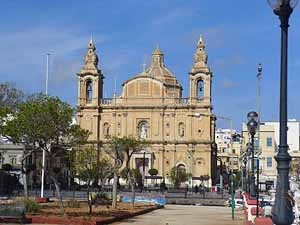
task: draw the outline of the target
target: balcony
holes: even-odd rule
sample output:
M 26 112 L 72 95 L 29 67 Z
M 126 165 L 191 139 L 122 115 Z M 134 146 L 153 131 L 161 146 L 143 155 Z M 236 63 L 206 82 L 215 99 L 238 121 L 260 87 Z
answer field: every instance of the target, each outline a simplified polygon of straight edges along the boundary
M 120 97 L 116 98 L 105 98 L 101 99 L 101 105 L 143 105 L 147 106 L 152 105 L 166 105 L 170 106 L 174 105 L 178 106 L 182 106 L 202 104 L 209 101 L 209 98 L 191 98 L 187 97 L 183 98 L 168 98 L 170 97 L 164 98 L 143 97 L 137 97 L 125 98 Z

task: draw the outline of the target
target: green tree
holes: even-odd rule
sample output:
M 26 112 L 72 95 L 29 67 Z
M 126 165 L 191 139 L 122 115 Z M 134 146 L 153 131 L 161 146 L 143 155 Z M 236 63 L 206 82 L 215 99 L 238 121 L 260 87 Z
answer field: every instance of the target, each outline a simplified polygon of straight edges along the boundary
M 168 178 L 169 178 L 171 182 L 174 186 L 175 188 L 179 188 L 181 183 L 186 182 L 191 175 L 192 174 L 186 173 L 186 171 L 185 170 L 178 167 L 173 167 L 171 170 Z
M 110 158 L 114 161 L 113 168 L 113 181 L 112 200 L 112 208 L 115 209 L 116 209 L 117 205 L 117 197 L 118 181 L 119 169 L 122 167 L 124 158 L 124 154 L 121 149 L 120 146 L 120 140 L 116 138 L 113 138 L 109 143 L 109 144 L 104 145 L 104 150 Z
M 105 184 L 110 177 L 112 177 L 113 173 L 113 166 L 110 160 L 106 157 L 103 157 L 99 160 L 98 165 L 99 169 L 96 174 L 96 178 L 95 181 L 96 182 L 100 192 L 101 192 L 100 195 L 102 195 L 104 190 L 104 188 L 103 188 Z
M 94 182 L 100 182 L 102 186 L 112 174 L 112 165 L 108 159 L 104 157 L 100 159 L 98 157 L 98 153 L 97 149 L 93 146 L 89 146 L 87 147 L 79 148 L 74 151 L 76 151 L 75 156 L 73 169 L 76 177 L 81 181 L 85 182 L 87 189 L 87 199 L 89 207 L 89 213 L 92 214 L 92 200 L 90 195 L 90 191 L 91 187 Z
M 138 169 L 130 169 L 130 173 L 134 178 L 135 181 L 138 186 L 141 186 L 142 184 L 142 175 Z M 130 178 L 128 176 L 128 170 L 125 168 L 123 168 L 120 172 L 120 177 L 127 181 L 128 182 Z
M 149 169 L 148 173 L 152 176 L 154 176 L 158 175 L 158 170 L 154 168 L 150 168 L 152 169 Z
M 3 170 L 9 173 L 12 169 L 12 165 L 7 163 L 2 165 L 2 170 Z
M 200 183 L 201 181 L 200 186 L 202 186 L 204 189 L 202 190 L 205 190 L 205 188 L 204 182 L 208 182 L 210 178 L 209 175 L 202 175 L 199 177 Z
M 130 167 L 130 161 L 133 155 L 133 154 L 137 153 L 141 151 L 148 145 L 147 141 L 142 139 L 138 139 L 132 136 L 126 136 L 121 138 L 117 137 L 112 137 L 111 142 L 114 146 L 118 146 L 123 154 L 124 154 L 125 165 L 125 169 L 129 183 L 131 187 L 132 193 L 132 207 L 134 207 L 135 195 L 135 186 L 137 182 L 136 177 L 135 177 L 133 172 Z
M 75 144 L 86 142 L 89 132 L 81 129 L 78 125 L 72 125 L 72 118 L 75 112 L 73 108 L 68 104 L 55 97 L 51 97 L 41 94 L 37 94 L 29 97 L 26 101 L 19 104 L 16 111 L 11 114 L 11 119 L 5 123 L 2 133 L 15 143 L 19 143 L 25 145 L 25 150 L 24 159 L 34 151 L 45 151 L 46 155 L 50 162 L 54 160 L 56 156 Z M 50 164 L 49 169 L 46 171 L 55 186 L 57 195 L 61 202 L 61 210 L 64 214 L 64 210 L 61 197 L 59 184 L 56 177 L 56 174 Z M 55 148 L 55 152 L 51 150 Z
M 12 119 L 13 112 L 14 113 L 15 113 L 20 103 L 21 103 L 25 100 L 25 96 L 23 92 L 14 87 L 15 86 L 9 83 L 1 83 L 0 86 L 0 137 L 6 135 L 3 133 L 3 129 L 7 122 L 8 121 Z M 24 185 L 25 188 L 26 180 L 26 173 L 23 173 Z M 28 191 L 25 191 L 25 196 L 27 196 Z M 23 163 L 25 159 L 25 156 L 22 160 Z
M 2 127 L 7 119 L 7 117 L 10 113 L 15 112 L 19 104 L 24 101 L 25 97 L 24 93 L 16 88 L 11 84 L 7 83 L 0 83 L 0 133 Z

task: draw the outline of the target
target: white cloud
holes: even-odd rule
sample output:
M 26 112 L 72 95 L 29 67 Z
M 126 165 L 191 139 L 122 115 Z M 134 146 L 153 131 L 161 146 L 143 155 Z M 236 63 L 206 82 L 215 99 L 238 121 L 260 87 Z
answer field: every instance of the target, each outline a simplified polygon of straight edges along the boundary
M 0 49 L 2 50 L 2 54 L 0 56 L 1 63 L 4 65 L 4 69 L 2 66 L 2 72 L 6 70 L 12 69 L 16 67 L 16 64 L 20 65 L 24 65 L 28 64 L 33 65 L 39 65 L 41 62 L 41 58 L 47 53 L 53 54 L 53 57 L 59 58 L 61 57 L 65 57 L 73 52 L 81 49 L 87 46 L 90 37 L 85 35 L 81 35 L 80 31 L 66 28 L 48 28 L 33 28 L 29 30 L 20 31 L 8 33 L 6 32 L 0 33 Z M 97 42 L 101 42 L 105 40 L 105 37 L 96 37 Z
M 225 68 L 237 65 L 244 65 L 246 62 L 245 58 L 243 56 L 239 55 L 235 55 L 230 57 L 224 58 L 220 58 L 213 61 L 213 67 L 218 67 L 218 69 L 225 69 Z
M 0 74 L 7 79 L 7 77 L 16 83 L 20 87 L 34 92 L 42 90 L 44 88 L 38 88 L 37 85 L 43 83 L 45 78 L 46 62 L 46 53 L 50 53 L 50 74 L 49 85 L 59 85 L 67 80 L 74 79 L 82 64 L 83 54 L 85 53 L 88 42 L 90 38 L 87 34 L 83 35 L 81 30 L 78 30 L 67 27 L 62 28 L 58 27 L 35 27 L 25 30 L 10 32 L 0 32 L 0 48 L 3 54 L 0 54 L 1 68 Z M 106 40 L 106 36 L 93 36 L 96 45 Z M 79 56 L 78 52 L 82 52 L 82 55 Z
M 236 82 L 227 78 L 225 78 L 221 80 L 221 84 L 222 88 L 227 89 L 231 89 L 237 87 L 238 85 Z
M 157 18 L 153 20 L 152 24 L 155 26 L 160 26 L 166 24 L 171 23 L 179 19 L 183 19 L 187 17 L 191 17 L 191 16 L 195 15 L 196 11 L 194 8 L 176 8 L 172 9 L 166 10 L 161 10 L 160 16 L 157 16 Z
M 183 42 L 190 44 L 192 42 L 194 46 L 198 41 L 201 34 L 206 46 L 207 47 L 210 49 L 208 50 L 217 49 L 223 46 L 225 41 L 225 33 L 223 27 L 216 26 L 218 27 L 212 27 L 205 29 L 198 29 L 191 32 L 190 32 L 182 37 Z

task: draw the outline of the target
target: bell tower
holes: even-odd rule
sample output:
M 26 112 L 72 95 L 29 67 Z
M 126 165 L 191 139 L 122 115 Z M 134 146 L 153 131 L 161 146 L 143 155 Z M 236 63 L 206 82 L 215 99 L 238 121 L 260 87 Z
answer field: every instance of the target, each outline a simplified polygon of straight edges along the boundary
M 102 98 L 103 94 L 103 81 L 104 77 L 101 71 L 98 67 L 99 59 L 96 53 L 96 48 L 94 44 L 92 37 L 88 44 L 88 50 L 84 58 L 84 64 L 82 68 L 78 74 L 77 73 L 78 79 L 78 122 L 81 127 L 88 130 L 92 132 L 90 136 L 90 140 L 98 140 L 98 132 L 99 120 L 98 113 Z
M 211 84 L 212 74 L 208 65 L 207 64 L 208 57 L 205 51 L 205 45 L 203 40 L 201 36 L 197 44 L 197 49 L 195 54 L 194 55 L 194 64 L 189 74 L 191 75 L 189 76 L 190 82 L 190 102 L 194 104 L 196 103 L 203 102 L 210 105 L 211 103 Z
M 99 106 L 102 98 L 103 92 L 103 80 L 104 78 L 101 71 L 98 67 L 99 59 L 95 51 L 96 48 L 91 37 L 88 46 L 88 51 L 84 58 L 84 66 L 78 74 L 78 106 Z

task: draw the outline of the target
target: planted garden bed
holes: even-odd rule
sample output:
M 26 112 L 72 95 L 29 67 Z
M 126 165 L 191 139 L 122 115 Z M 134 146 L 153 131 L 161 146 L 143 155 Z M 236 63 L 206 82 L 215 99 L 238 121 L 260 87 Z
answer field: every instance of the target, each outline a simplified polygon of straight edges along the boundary
M 97 225 L 106 224 L 118 221 L 124 219 L 143 214 L 162 207 L 154 205 L 139 203 L 136 204 L 133 210 L 131 203 L 119 203 L 117 209 L 113 210 L 110 205 L 104 205 L 94 206 L 92 214 L 89 214 L 89 209 L 87 203 L 81 202 L 77 205 L 73 205 L 77 208 L 72 208 L 66 204 L 65 215 L 61 215 L 59 204 L 56 202 L 51 203 L 44 203 L 41 207 L 40 212 L 33 214 L 27 214 L 26 217 L 31 223 L 48 224 L 60 224 Z

